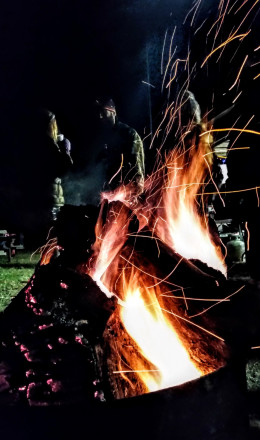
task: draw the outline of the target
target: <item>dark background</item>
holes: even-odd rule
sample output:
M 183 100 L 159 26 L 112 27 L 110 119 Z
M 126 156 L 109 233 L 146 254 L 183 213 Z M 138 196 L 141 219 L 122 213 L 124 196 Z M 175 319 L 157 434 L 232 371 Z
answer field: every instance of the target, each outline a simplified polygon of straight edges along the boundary
M 34 136 L 34 128 L 38 108 L 43 107 L 50 109 L 56 114 L 60 130 L 72 141 L 75 166 L 71 182 L 80 181 L 81 186 L 87 182 L 88 164 L 93 154 L 96 134 L 94 100 L 104 94 L 113 97 L 121 120 L 136 128 L 142 137 L 158 125 L 167 100 L 175 98 L 188 75 L 181 63 L 176 81 L 172 85 L 170 98 L 165 91 L 161 94 L 161 57 L 165 32 L 168 30 L 163 62 L 164 69 L 167 63 L 170 40 L 173 30 L 177 26 L 172 48 L 176 48 L 175 58 L 185 58 L 190 50 L 190 71 L 194 65 L 189 87 L 194 92 L 204 114 L 209 111 L 212 117 L 230 106 L 241 89 L 243 94 L 236 102 L 236 106 L 227 117 L 215 124 L 224 127 L 235 122 L 240 116 L 237 126 L 242 128 L 251 115 L 256 114 L 249 128 L 258 129 L 259 79 L 252 80 L 259 72 L 259 51 L 254 51 L 258 45 L 259 14 L 257 6 L 250 12 L 238 33 L 251 30 L 249 36 L 242 41 L 237 40 L 212 56 L 204 68 L 199 67 L 211 48 L 216 35 L 216 46 L 223 42 L 245 17 L 254 2 L 249 0 L 239 11 L 240 2 L 233 2 L 234 8 L 227 14 L 217 36 L 218 21 L 209 35 L 208 33 L 218 16 L 218 1 L 201 1 L 193 20 L 196 3 L 189 0 L 105 0 L 87 1 L 48 0 L 26 1 L 11 0 L 2 3 L 0 17 L 0 93 L 1 157 L 0 190 L 1 226 L 16 228 L 20 218 L 17 201 L 23 199 L 22 184 L 25 175 L 29 176 L 32 169 L 39 166 L 36 161 L 38 140 Z M 248 59 L 237 86 L 229 90 L 247 53 Z M 149 150 L 149 137 L 144 147 Z M 23 203 L 18 203 L 21 213 Z M 152 86 L 142 83 L 147 80 Z

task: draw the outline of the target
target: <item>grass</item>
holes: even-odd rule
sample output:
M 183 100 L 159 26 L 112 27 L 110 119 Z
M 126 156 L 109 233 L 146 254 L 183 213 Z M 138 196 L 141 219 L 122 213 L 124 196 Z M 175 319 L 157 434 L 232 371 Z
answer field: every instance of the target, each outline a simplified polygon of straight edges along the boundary
M 39 259 L 39 254 L 31 256 L 31 253 L 22 251 L 17 251 L 17 254 L 12 258 L 10 264 L 7 260 L 7 257 L 0 255 L 0 312 L 4 310 L 10 302 L 12 298 L 16 296 L 19 292 L 25 285 L 33 273 L 35 266 Z

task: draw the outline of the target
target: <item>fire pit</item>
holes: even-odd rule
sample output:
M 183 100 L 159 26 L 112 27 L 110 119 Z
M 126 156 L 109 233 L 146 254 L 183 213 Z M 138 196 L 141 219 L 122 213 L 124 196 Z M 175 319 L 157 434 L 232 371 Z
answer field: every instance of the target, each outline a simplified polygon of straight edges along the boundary
M 28 426 L 36 434 L 44 416 L 48 421 L 41 430 L 42 438 L 82 432 L 87 419 L 88 431 L 112 437 L 140 438 L 146 436 L 156 439 L 175 437 L 181 439 L 247 439 L 247 415 L 245 397 L 245 355 L 247 346 L 238 352 L 237 342 L 222 324 L 220 310 L 229 305 L 227 298 L 240 288 L 228 283 L 222 273 L 197 260 L 188 260 L 176 253 L 147 228 L 140 230 L 136 215 L 120 201 L 111 204 L 113 217 L 117 211 L 127 219 L 128 228 L 122 244 L 121 237 L 106 269 L 114 291 L 105 288 L 106 279 L 94 280 L 88 275 L 93 271 L 92 249 L 95 238 L 93 230 L 98 214 L 96 208 L 64 206 L 57 224 L 57 241 L 51 241 L 27 286 L 17 296 L 1 317 L 2 350 L 1 361 L 1 403 L 9 421 L 7 405 L 16 406 L 24 417 L 18 429 L 28 434 Z M 138 319 L 148 329 L 151 322 L 159 323 L 163 330 L 159 351 L 165 357 L 166 367 L 159 365 L 153 358 L 147 358 L 145 349 L 140 352 L 140 342 L 135 339 L 127 326 L 128 316 L 123 323 L 121 312 L 134 313 L 134 330 L 138 325 Z M 177 342 L 192 368 L 179 365 L 177 382 L 173 383 L 171 371 L 179 361 L 178 355 L 172 356 L 172 346 Z M 126 300 L 122 295 L 122 288 L 130 284 L 135 293 L 132 307 L 126 308 Z M 99 213 L 99 221 L 108 233 L 111 210 Z M 143 303 L 148 303 L 151 314 L 138 315 Z M 163 347 L 168 332 L 174 325 L 174 337 Z M 169 317 L 166 328 L 161 322 L 161 311 Z M 34 412 L 31 420 L 32 408 L 41 406 L 41 412 Z M 154 335 L 148 337 L 155 346 L 157 327 Z M 221 300 L 220 306 L 207 310 Z M 59 257 L 53 251 L 58 245 Z M 166 368 L 166 379 L 162 374 Z

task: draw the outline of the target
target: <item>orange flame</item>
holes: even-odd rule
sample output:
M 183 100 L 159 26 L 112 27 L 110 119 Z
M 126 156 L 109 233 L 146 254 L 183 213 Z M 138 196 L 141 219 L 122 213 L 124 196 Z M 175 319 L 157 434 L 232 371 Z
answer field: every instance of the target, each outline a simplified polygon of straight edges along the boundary
M 199 368 L 200 364 L 192 358 L 188 345 L 182 337 L 185 325 L 190 324 L 180 324 L 176 318 L 166 318 L 158 300 L 163 301 L 163 285 L 147 286 L 147 273 L 132 265 L 130 277 L 126 278 L 125 273 L 127 266 L 122 267 L 120 255 L 128 238 L 130 221 L 134 213 L 139 220 L 139 232 L 144 225 L 175 251 L 187 259 L 199 259 L 225 274 L 225 267 L 222 254 L 210 236 L 206 215 L 202 216 L 197 203 L 197 195 L 210 171 L 212 163 L 212 152 L 210 147 L 211 133 L 203 134 L 201 126 L 198 134 L 198 126 L 185 141 L 184 149 L 181 153 L 176 149 L 168 155 L 165 166 L 160 167 L 146 182 L 146 203 L 131 204 L 131 187 L 120 187 L 116 191 L 103 196 L 102 206 L 96 228 L 96 241 L 93 247 L 92 265 L 88 272 L 107 296 L 116 295 L 119 299 L 120 310 L 119 314 L 121 322 L 137 350 L 133 357 L 119 339 L 125 340 L 119 333 L 118 349 L 114 354 L 118 359 L 113 363 L 118 367 L 118 371 L 127 381 L 131 381 L 126 375 L 127 373 L 136 374 L 146 391 L 154 391 L 163 388 L 177 385 L 196 378 L 205 373 L 214 370 L 213 361 L 206 371 Z M 122 368 L 120 358 L 127 365 L 127 369 Z M 155 276 L 153 267 L 150 276 Z M 138 259 L 138 263 L 142 268 L 142 262 Z
M 185 103 L 183 99 L 185 91 L 189 86 L 194 67 L 189 68 L 190 57 L 188 52 L 187 59 L 174 59 L 175 51 L 172 47 L 175 33 L 174 29 L 170 42 L 169 55 L 162 82 L 162 92 L 166 83 L 169 98 L 180 64 L 185 63 L 187 78 L 178 93 L 174 102 L 168 103 L 163 117 L 151 140 L 150 149 L 159 141 L 158 153 L 155 163 L 155 172 L 145 180 L 143 200 L 133 202 L 134 191 L 123 186 L 106 195 L 96 229 L 96 238 L 89 273 L 107 295 L 117 294 L 120 299 L 118 308 L 112 316 L 108 328 L 113 320 L 119 331 L 110 333 L 117 336 L 113 342 L 115 346 L 113 364 L 115 373 L 120 373 L 129 384 L 132 380 L 132 375 L 138 376 L 145 389 L 152 391 L 162 388 L 179 384 L 214 370 L 223 363 L 223 338 L 216 337 L 216 344 L 209 349 L 210 338 L 217 336 L 191 320 L 200 317 L 212 307 L 203 308 L 203 312 L 187 315 L 187 299 L 183 292 L 186 308 L 185 312 L 179 310 L 176 297 L 165 295 L 166 279 L 157 277 L 156 267 L 149 266 L 141 260 L 142 255 L 137 255 L 133 245 L 129 245 L 127 259 L 123 256 L 129 235 L 129 229 L 132 213 L 139 219 L 139 231 L 149 232 L 151 239 L 155 238 L 155 244 L 161 241 L 184 258 L 178 258 L 178 264 L 187 259 L 195 259 L 203 262 L 226 275 L 226 268 L 220 246 L 213 240 L 205 207 L 207 201 L 206 197 L 212 194 L 220 194 L 212 178 L 211 170 L 213 159 L 212 144 L 212 132 L 232 132 L 260 134 L 256 131 L 238 127 L 214 129 L 210 126 L 208 132 L 203 123 L 188 127 L 181 141 L 175 149 L 167 155 L 166 160 L 159 164 L 163 157 L 163 149 L 178 115 L 179 123 L 175 134 L 177 138 L 182 133 L 181 108 Z M 207 39 L 216 28 L 212 47 L 200 65 L 204 67 L 219 54 L 218 61 L 227 47 L 245 39 L 252 30 L 238 32 L 258 1 L 257 0 L 244 16 L 240 24 L 230 32 L 224 41 L 218 41 L 223 29 L 224 17 L 231 12 L 235 5 L 220 0 L 217 19 L 207 34 Z M 230 88 L 232 90 L 237 85 L 248 58 L 247 54 Z M 201 2 L 197 0 L 185 19 L 193 12 L 191 26 L 193 25 Z M 205 185 L 207 178 L 216 188 L 216 193 L 205 189 Z M 162 73 L 167 34 L 165 34 L 161 66 Z M 147 286 L 151 277 L 160 281 L 151 286 Z M 193 354 L 191 346 L 197 338 L 198 343 Z M 204 330 L 206 336 L 203 340 L 199 332 Z M 131 276 L 125 277 L 130 265 Z M 247 3 L 243 2 L 234 15 Z M 173 279 L 174 268 L 170 273 Z M 233 101 L 240 97 L 241 91 Z M 253 188 L 242 189 L 247 192 Z M 210 359 L 207 367 L 207 355 Z M 195 33 L 203 26 L 203 22 Z M 202 360 L 200 349 L 203 353 Z
M 138 372 L 139 377 L 145 385 L 148 391 L 155 391 L 160 389 L 178 385 L 193 379 L 198 378 L 201 374 L 192 362 L 187 353 L 171 323 L 164 316 L 154 292 L 149 291 L 149 304 L 146 303 L 138 286 L 129 285 L 126 293 L 125 302 L 125 306 L 121 308 L 120 316 L 126 330 L 139 347 L 141 353 L 149 362 L 155 366 L 155 370 L 146 370 L 140 360 L 131 363 L 132 369 Z
M 109 206 L 109 211 L 104 213 L 108 208 L 108 203 L 104 200 L 102 204 L 95 230 L 96 234 L 96 240 L 93 246 L 93 264 L 89 271 L 89 274 L 107 296 L 111 297 L 113 293 L 108 290 L 109 289 L 104 286 L 109 285 L 110 287 L 111 283 L 108 276 L 111 276 L 111 272 L 106 273 L 109 266 L 120 251 L 126 240 L 128 231 L 129 219 L 128 217 L 129 211 L 124 204 L 119 205 L 115 203 L 111 203 Z M 103 215 L 105 218 L 105 225 L 104 222 Z
M 196 201 L 196 196 L 200 187 L 202 186 L 210 169 L 212 161 L 212 153 L 210 149 L 211 136 L 208 132 L 200 137 L 197 146 L 194 139 L 189 149 L 181 153 L 175 150 L 169 155 L 166 163 L 167 173 L 165 179 L 165 184 L 162 195 L 163 215 L 159 217 L 156 226 L 156 232 L 158 236 L 179 254 L 188 259 L 197 259 L 226 274 L 226 268 L 221 251 L 212 240 L 209 230 L 207 218 L 200 213 Z

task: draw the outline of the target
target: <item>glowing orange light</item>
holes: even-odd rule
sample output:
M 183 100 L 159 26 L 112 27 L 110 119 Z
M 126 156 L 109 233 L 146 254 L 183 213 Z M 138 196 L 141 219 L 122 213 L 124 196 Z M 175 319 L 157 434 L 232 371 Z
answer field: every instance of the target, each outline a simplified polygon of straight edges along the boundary
M 210 144 L 210 131 L 203 133 L 198 146 L 193 145 L 193 151 L 190 151 L 189 159 L 183 155 L 173 152 L 169 157 L 166 165 L 171 170 L 166 177 L 166 184 L 163 191 L 163 202 L 166 224 L 158 221 L 156 227 L 157 236 L 159 237 L 178 253 L 188 259 L 198 259 L 205 262 L 225 274 L 226 270 L 221 253 L 212 242 L 206 223 L 198 212 L 196 202 L 196 194 L 201 184 L 205 179 L 208 169 L 209 163 L 205 160 L 205 156 Z M 176 187 L 183 187 L 177 191 Z
M 235 33 L 230 36 L 226 41 L 222 43 L 216 48 L 209 53 L 201 65 L 201 67 L 203 67 L 209 58 L 217 51 L 224 46 L 238 38 L 244 38 L 248 35 L 250 31 L 246 32 L 248 33 L 243 34 L 235 35 Z
M 248 226 L 248 222 L 245 222 L 245 228 L 247 232 L 247 251 L 249 251 L 250 247 L 250 232 Z
M 139 376 L 149 391 L 154 391 L 164 388 L 177 385 L 199 377 L 201 374 L 191 361 L 188 354 L 171 324 L 165 317 L 154 294 L 150 290 L 149 297 L 151 302 L 147 305 L 142 297 L 141 291 L 133 286 L 129 286 L 125 298 L 125 306 L 121 308 L 120 316 L 127 331 L 137 344 L 143 356 L 157 368 L 154 370 L 140 370 L 138 365 L 132 365 L 133 369 Z
M 205 133 L 204 134 L 216 132 L 234 131 L 245 133 L 252 133 L 250 134 L 260 135 L 260 132 L 254 130 L 244 129 L 236 128 L 232 127 L 230 128 L 212 129 L 205 131 Z
M 232 90 L 235 86 L 237 83 L 243 68 L 248 58 L 248 56 L 247 54 L 240 68 L 234 83 L 233 84 L 229 89 L 230 90 Z

